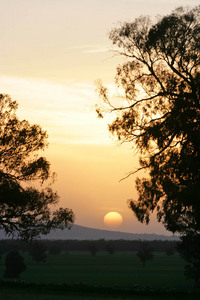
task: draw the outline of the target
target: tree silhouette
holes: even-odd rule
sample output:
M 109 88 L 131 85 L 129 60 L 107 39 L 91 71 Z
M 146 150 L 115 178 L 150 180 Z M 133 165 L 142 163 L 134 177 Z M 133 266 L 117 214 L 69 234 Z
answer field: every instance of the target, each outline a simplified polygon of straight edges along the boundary
M 153 258 L 153 253 L 152 255 L 153 250 L 151 246 L 150 246 L 148 242 L 142 242 L 140 245 L 140 247 L 137 253 L 137 255 L 142 263 L 143 267 L 145 266 L 147 260 L 152 260 Z
M 54 244 L 50 246 L 49 249 L 49 254 L 54 255 L 56 255 L 60 253 L 61 252 L 61 248 L 59 244 Z
M 26 266 L 24 262 L 24 259 L 22 255 L 17 251 L 12 251 L 8 253 L 6 257 L 5 262 L 6 269 L 4 275 L 5 278 L 18 278 L 21 272 L 25 271 L 27 267 Z
M 30 244 L 29 254 L 31 255 L 32 259 L 36 261 L 37 263 L 41 262 L 45 262 L 46 260 L 46 250 L 47 250 L 44 244 L 45 243 L 37 242 L 39 241 L 34 241 L 34 242 Z
M 106 103 L 109 111 L 117 113 L 116 119 L 108 126 L 111 133 L 117 136 L 120 141 L 132 143 L 141 154 L 139 162 L 140 166 L 136 172 L 142 169 L 149 171 L 149 178 L 136 179 L 136 186 L 139 196 L 138 201 L 130 200 L 129 206 L 141 222 L 149 223 L 150 215 L 153 211 L 157 211 L 158 220 L 163 222 L 168 230 L 181 233 L 196 232 L 200 230 L 200 117 L 200 6 L 190 10 L 179 8 L 169 15 L 162 17 L 153 25 L 148 17 L 140 17 L 132 23 L 126 23 L 111 31 L 110 40 L 120 49 L 116 51 L 127 58 L 124 64 L 117 67 L 116 81 L 122 92 L 121 101 L 117 98 L 118 106 L 114 105 L 109 98 L 107 89 L 99 83 L 98 90 L 100 95 Z M 106 108 L 104 104 L 104 108 L 97 108 L 97 112 L 101 118 Z
M 89 246 L 89 251 L 93 257 L 94 256 L 95 256 L 97 252 L 97 248 L 95 244 L 96 243 L 91 243 Z
M 175 254 L 175 249 L 172 247 L 168 247 L 165 252 L 166 252 L 166 255 L 171 256 Z
M 106 243 L 106 251 L 111 255 L 113 255 L 115 251 L 114 246 L 113 247 L 112 243 Z
M 188 235 L 181 237 L 181 242 L 179 242 L 177 248 L 181 255 L 188 263 L 185 268 L 185 273 L 186 277 L 191 278 L 193 278 L 195 282 L 194 287 L 196 288 L 200 288 L 200 235 L 198 234 L 188 234 Z
M 18 106 L 16 102 L 11 99 L 9 95 L 4 94 L 0 94 L 0 229 L 4 230 L 7 235 L 16 235 L 25 239 L 30 239 L 41 234 L 47 234 L 51 229 L 58 228 L 63 229 L 71 226 L 74 220 L 74 215 L 71 209 L 61 208 L 52 212 L 50 210 L 52 206 L 57 204 L 59 199 L 57 193 L 52 191 L 51 187 L 48 185 L 41 190 L 28 185 L 29 182 L 39 182 L 42 184 L 49 179 L 54 180 L 54 175 L 50 170 L 50 164 L 45 158 L 36 154 L 47 146 L 47 133 L 41 129 L 40 125 L 30 125 L 28 121 L 24 120 L 20 121 L 15 114 Z
M 148 17 L 141 17 L 136 19 L 131 23 L 125 23 L 111 31 L 110 38 L 117 49 L 115 51 L 126 59 L 124 63 L 117 67 L 116 82 L 121 91 L 117 98 L 117 104 L 111 100 L 107 89 L 99 82 L 98 91 L 106 104 L 97 108 L 98 115 L 101 119 L 106 111 L 118 114 L 109 126 L 109 131 L 123 142 L 130 142 L 140 154 L 139 168 L 128 175 L 132 175 L 141 170 L 149 171 L 147 178 L 136 178 L 136 187 L 139 195 L 137 200 L 129 200 L 129 206 L 140 222 L 148 224 L 152 212 L 156 212 L 158 221 L 163 223 L 167 230 L 189 237 L 194 236 L 199 240 L 200 232 L 200 104 L 200 5 L 192 9 L 180 7 L 167 16 L 159 17 L 155 23 Z M 200 279 L 200 263 L 197 268 Z

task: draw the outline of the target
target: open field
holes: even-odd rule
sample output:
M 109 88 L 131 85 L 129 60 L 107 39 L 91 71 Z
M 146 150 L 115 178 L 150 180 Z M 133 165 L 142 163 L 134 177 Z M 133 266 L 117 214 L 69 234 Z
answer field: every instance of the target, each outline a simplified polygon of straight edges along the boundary
M 188 294 L 188 291 L 192 290 L 193 284 L 192 280 L 186 280 L 184 276 L 184 262 L 177 253 L 170 257 L 163 253 L 154 253 L 154 257 L 152 261 L 147 261 L 146 266 L 143 268 L 141 263 L 135 253 L 127 252 L 117 252 L 110 256 L 107 252 L 97 252 L 96 256 L 91 256 L 90 252 L 71 252 L 68 254 L 48 255 L 45 263 L 35 263 L 27 253 L 25 256 L 25 261 L 27 265 L 27 270 L 21 274 L 20 279 L 23 283 L 18 283 L 0 282 L 0 297 L 9 300 L 22 300 L 27 299 L 31 300 L 72 299 L 133 299 L 137 300 L 150 299 L 179 299 L 179 294 L 181 299 L 197 299 L 195 294 Z M 2 278 L 4 270 L 4 258 L 1 259 L 0 277 Z
M 98 300 L 102 299 L 111 300 L 117 299 L 136 300 L 161 300 L 173 300 L 177 299 L 186 300 L 195 300 L 200 298 L 200 291 L 191 291 L 187 290 L 183 291 L 179 290 L 156 290 L 152 289 L 148 290 L 144 289 L 140 289 L 110 288 L 84 286 L 76 285 L 72 286 L 62 285 L 55 285 L 47 284 L 49 285 L 39 284 L 30 284 L 22 282 L 16 282 L 0 281 L 0 295 L 1 299 L 12 300 L 54 300 L 58 299 L 60 300 L 64 299 L 69 300 L 81 300 L 79 299 L 87 300 Z
M 25 262 L 27 265 L 27 270 L 21 274 L 20 279 L 30 282 L 51 283 L 57 284 L 64 283 L 70 284 L 83 283 L 90 285 L 110 286 L 131 287 L 134 285 L 139 285 L 140 287 L 149 286 L 153 288 L 192 288 L 193 282 L 185 279 L 184 274 L 184 262 L 177 253 L 172 256 L 168 256 L 164 253 L 155 253 L 153 260 L 147 262 L 145 267 L 143 267 L 135 252 L 117 252 L 110 256 L 107 252 L 97 252 L 96 256 L 92 256 L 89 252 L 70 252 L 67 256 L 66 254 L 52 255 L 48 255 L 45 263 L 37 263 L 33 261 L 29 255 L 25 255 Z M 3 277 L 4 265 L 1 268 L 0 277 Z M 3 264 L 3 259 L 0 263 Z

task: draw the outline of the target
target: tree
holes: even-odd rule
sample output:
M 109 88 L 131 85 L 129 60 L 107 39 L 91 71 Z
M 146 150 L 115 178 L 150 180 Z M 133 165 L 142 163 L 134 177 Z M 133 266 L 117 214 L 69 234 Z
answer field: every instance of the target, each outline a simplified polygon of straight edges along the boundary
M 141 169 L 149 171 L 148 178 L 136 178 L 136 187 L 139 194 L 138 200 L 130 200 L 129 205 L 140 222 L 149 223 L 151 213 L 156 210 L 158 220 L 164 224 L 167 230 L 184 234 L 193 232 L 199 233 L 200 227 L 200 98 L 200 5 L 192 9 L 179 8 L 170 14 L 159 19 L 153 24 L 149 17 L 141 17 L 130 23 L 125 23 L 111 31 L 110 38 L 114 45 L 118 47 L 117 52 L 126 58 L 125 62 L 117 67 L 116 84 L 122 90 L 121 97 L 121 102 L 117 99 L 118 106 L 110 100 L 107 88 L 99 84 L 98 89 L 100 95 L 107 105 L 110 112 L 118 114 L 109 126 L 109 131 L 121 141 L 132 143 L 141 154 L 139 161 L 140 166 L 133 174 Z M 97 107 L 99 118 L 104 116 L 105 104 L 103 108 Z
M 26 266 L 24 262 L 24 257 L 17 251 L 12 251 L 8 253 L 5 260 L 6 269 L 4 275 L 5 278 L 18 278 L 21 272 L 25 271 L 27 267 Z
M 97 252 L 97 248 L 95 243 L 93 241 L 92 243 L 90 243 L 89 247 L 89 251 L 93 257 L 94 256 L 95 256 Z
M 60 245 L 56 242 L 55 244 L 53 243 L 49 248 L 49 254 L 54 255 L 58 255 L 61 251 L 62 249 Z
M 165 252 L 166 252 L 166 255 L 171 256 L 175 254 L 175 249 L 172 247 L 168 247 Z
M 41 262 L 45 262 L 46 260 L 46 250 L 47 250 L 44 244 L 44 243 L 36 241 L 35 241 L 30 245 L 29 254 L 31 255 L 32 259 L 36 261 L 37 263 Z
M 107 244 L 106 242 L 106 251 L 111 255 L 113 255 L 115 251 L 114 247 L 112 243 L 108 242 Z
M 143 267 L 145 266 L 147 260 L 152 260 L 153 258 L 153 253 L 152 255 L 153 250 L 149 243 L 147 242 L 142 242 L 140 245 L 140 247 L 137 253 L 137 255 L 142 263 Z
M 12 235 L 27 239 L 31 239 L 41 234 L 46 234 L 52 229 L 58 228 L 63 229 L 71 226 L 74 220 L 74 215 L 71 209 L 64 208 L 60 208 L 51 212 L 52 207 L 58 203 L 59 198 L 56 192 L 53 191 L 48 183 L 42 190 L 30 185 L 30 182 L 40 182 L 41 185 L 49 179 L 54 180 L 54 175 L 50 169 L 50 164 L 45 157 L 37 155 L 47 147 L 47 133 L 38 125 L 30 125 L 28 121 L 24 120 L 20 121 L 15 114 L 18 106 L 16 102 L 11 99 L 9 95 L 4 94 L 0 94 L 0 229 L 3 229 L 7 235 Z
M 187 262 L 188 263 L 185 267 L 185 274 L 187 278 L 193 278 L 195 283 L 194 286 L 196 288 L 200 288 L 200 235 L 198 234 L 189 234 L 181 237 L 181 242 L 179 242 L 177 248 L 181 255 Z
M 105 103 L 103 108 L 97 107 L 98 117 L 103 117 L 106 110 L 117 114 L 114 120 L 109 126 L 109 131 L 123 142 L 131 142 L 140 154 L 139 165 L 137 170 L 130 172 L 129 176 L 141 170 L 149 171 L 147 178 L 136 178 L 136 188 L 138 192 L 138 200 L 129 200 L 129 206 L 139 221 L 148 224 L 152 212 L 156 212 L 158 221 L 163 223 L 166 229 L 174 233 L 178 232 L 186 238 L 199 239 L 200 235 L 200 108 L 200 6 L 191 9 L 182 7 L 178 8 L 170 14 L 159 18 L 153 23 L 149 17 L 141 17 L 136 19 L 131 23 L 124 23 L 111 31 L 110 38 L 117 49 L 116 52 L 125 58 L 125 62 L 117 67 L 116 82 L 121 91 L 121 101 L 117 97 L 117 104 L 110 99 L 107 88 L 99 83 L 98 90 Z M 200 263 L 193 265 L 196 269 L 195 273 L 200 277 Z M 192 254 L 189 250 L 189 255 L 185 255 L 186 259 Z M 200 261 L 197 255 L 195 259 Z

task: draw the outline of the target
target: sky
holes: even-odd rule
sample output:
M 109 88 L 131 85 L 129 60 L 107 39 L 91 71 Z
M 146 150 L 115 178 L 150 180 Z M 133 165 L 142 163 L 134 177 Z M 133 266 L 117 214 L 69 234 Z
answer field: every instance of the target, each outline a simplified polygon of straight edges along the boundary
M 98 119 L 95 110 L 95 105 L 100 101 L 95 90 L 95 81 L 101 79 L 106 86 L 113 90 L 115 71 L 121 59 L 113 55 L 111 43 L 108 38 L 108 34 L 119 22 L 130 21 L 141 15 L 149 15 L 153 17 L 167 14 L 179 6 L 188 6 L 192 7 L 199 4 L 199 0 L 70 0 L 0 0 L 0 9 L 1 13 L 0 24 L 1 43 L 0 52 L 0 92 L 8 94 L 19 103 L 18 116 L 22 119 L 26 119 L 32 123 L 40 124 L 49 134 L 49 146 L 44 154 L 51 163 L 52 168 L 57 174 L 57 179 L 54 186 L 60 196 L 60 206 L 72 208 L 76 216 L 76 224 L 95 228 L 106 229 L 103 219 L 105 214 L 114 210 L 123 216 L 123 224 L 116 230 L 135 233 L 146 233 L 169 234 L 161 224 L 157 223 L 154 215 L 148 226 L 139 223 L 128 207 L 127 199 L 137 199 L 134 181 L 136 177 L 132 176 L 125 180 L 119 181 L 138 166 L 137 159 L 131 145 L 121 145 L 108 133 L 107 125 L 111 120 L 111 116 L 107 116 L 102 120 Z

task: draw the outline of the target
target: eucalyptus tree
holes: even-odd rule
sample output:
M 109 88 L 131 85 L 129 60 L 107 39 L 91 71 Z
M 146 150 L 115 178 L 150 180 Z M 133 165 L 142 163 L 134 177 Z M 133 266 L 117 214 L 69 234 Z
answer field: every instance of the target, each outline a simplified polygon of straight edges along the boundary
M 11 251 L 6 255 L 5 260 L 5 267 L 4 278 L 10 278 L 8 279 L 14 278 L 18 278 L 20 274 L 21 273 L 26 270 L 27 267 L 24 261 L 24 257 L 17 251 Z
M 121 93 L 116 102 L 110 98 L 107 88 L 99 83 L 98 90 L 105 103 L 103 107 L 97 106 L 98 117 L 103 117 L 106 110 L 115 115 L 113 122 L 109 126 L 109 131 L 121 141 L 131 143 L 140 152 L 140 167 L 135 171 L 148 170 L 148 177 L 136 179 L 136 186 L 138 193 L 138 199 L 129 200 L 129 206 L 140 222 L 149 223 L 151 213 L 156 212 L 158 221 L 162 222 L 169 231 L 183 235 L 200 235 L 200 229 L 200 5 L 191 9 L 182 7 L 178 8 L 170 14 L 153 20 L 149 17 L 140 17 L 131 22 L 126 22 L 111 31 L 109 36 L 118 54 L 124 57 L 124 62 L 117 67 L 116 78 L 116 84 L 120 89 Z
M 51 172 L 50 164 L 46 158 L 41 155 L 41 151 L 47 147 L 47 133 L 38 125 L 32 125 L 26 120 L 19 120 L 16 114 L 17 106 L 17 102 L 12 100 L 10 96 L 5 94 L 0 94 L 0 229 L 3 229 L 7 235 L 11 235 L 26 239 L 31 239 L 41 234 L 46 234 L 52 229 L 58 228 L 63 229 L 71 226 L 74 220 L 74 215 L 71 209 L 64 208 L 52 209 L 59 201 L 58 193 L 54 192 L 49 184 L 43 185 L 46 182 L 52 182 L 55 174 Z M 41 187 L 37 188 L 39 182 Z

